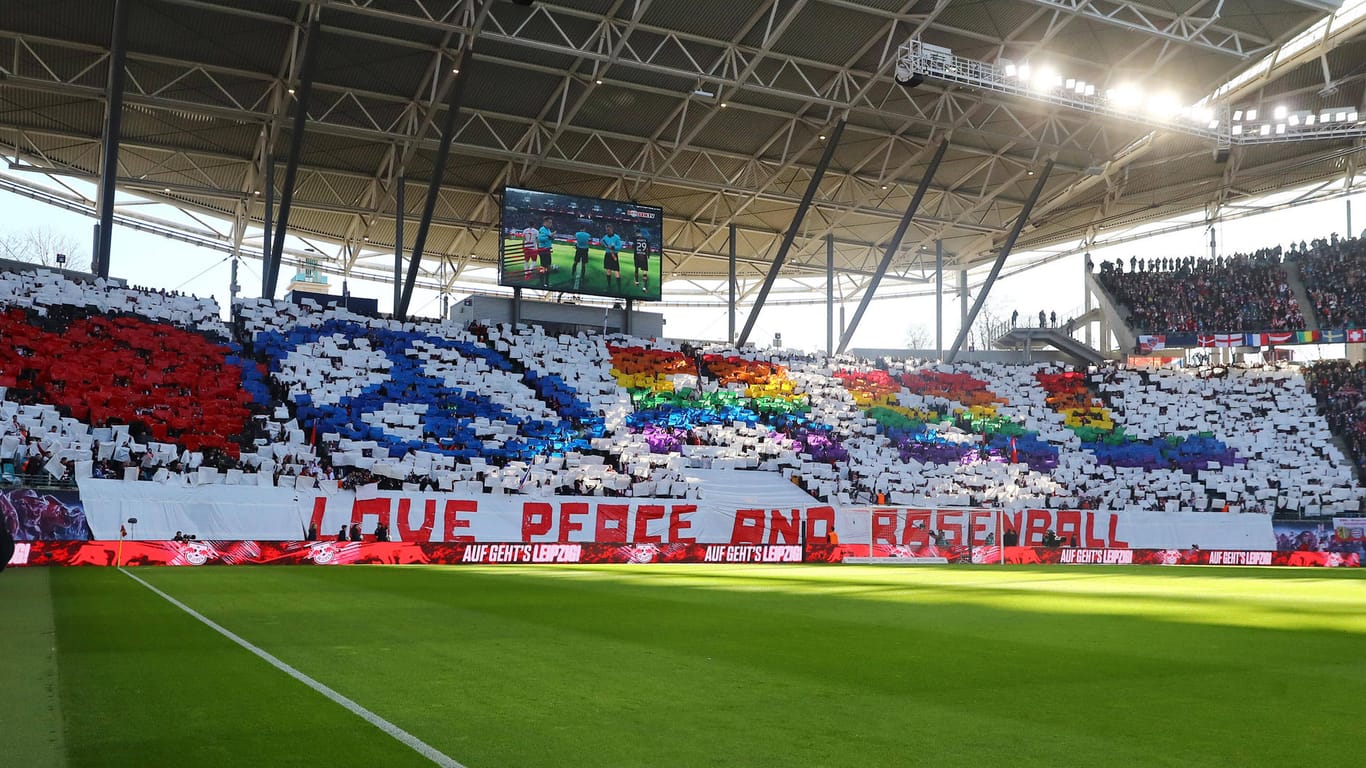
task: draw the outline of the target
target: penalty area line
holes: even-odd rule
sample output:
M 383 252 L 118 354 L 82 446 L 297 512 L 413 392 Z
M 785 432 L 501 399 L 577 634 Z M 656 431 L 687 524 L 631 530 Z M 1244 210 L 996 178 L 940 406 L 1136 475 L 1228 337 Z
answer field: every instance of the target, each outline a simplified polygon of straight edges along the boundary
M 120 571 L 152 592 L 238 645 L 366 721 L 442 768 L 467 768 L 465 766 L 396 725 L 362 706 L 353 700 L 295 668 L 219 624 L 124 568 L 120 567 Z

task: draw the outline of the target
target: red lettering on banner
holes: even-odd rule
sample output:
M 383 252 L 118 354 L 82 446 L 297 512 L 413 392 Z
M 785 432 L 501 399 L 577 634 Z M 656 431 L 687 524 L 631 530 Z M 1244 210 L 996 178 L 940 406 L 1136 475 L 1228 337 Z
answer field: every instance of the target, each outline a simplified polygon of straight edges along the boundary
M 930 510 L 906 510 L 901 544 L 915 544 L 923 546 L 929 542 L 929 531 L 931 527 L 932 515 Z
M 666 511 L 662 505 L 643 504 L 636 507 L 636 517 L 632 539 L 632 543 L 646 543 L 657 544 L 662 543 L 662 536 L 647 533 L 649 521 L 662 520 Z
M 570 534 L 583 530 L 583 523 L 575 522 L 574 517 L 588 514 L 588 504 L 580 502 L 565 502 L 560 504 L 558 542 L 563 543 L 569 542 Z
M 974 546 L 985 544 L 986 537 L 990 531 L 989 524 L 994 529 L 994 514 L 984 510 L 974 510 L 969 513 L 969 545 Z
M 960 543 L 964 541 L 964 532 L 961 520 L 963 513 L 959 511 L 939 510 L 936 513 L 936 525 L 934 529 L 943 535 L 952 543 Z
M 730 543 L 735 544 L 761 544 L 763 538 L 765 523 L 764 510 L 756 509 L 741 509 L 736 512 Z
M 594 542 L 626 543 L 627 539 L 628 518 L 630 509 L 629 505 L 621 504 L 600 504 L 597 508 Z
M 436 499 L 426 499 L 423 506 L 423 520 L 417 528 L 411 527 L 411 499 L 402 498 L 398 501 L 395 525 L 397 533 L 396 541 L 431 541 L 431 535 L 435 523 L 436 507 Z
M 525 502 L 523 507 L 521 533 L 522 541 L 532 541 L 534 537 L 543 536 L 551 531 L 554 521 L 554 510 L 550 504 L 542 502 Z
M 872 543 L 896 544 L 896 535 L 899 518 L 898 512 L 892 511 L 874 511 L 871 516 Z
M 801 542 L 799 538 L 801 523 L 801 512 L 793 509 L 789 518 L 780 510 L 771 510 L 769 519 L 768 544 L 797 544 Z
M 1001 538 L 1004 539 L 1007 532 L 1012 532 L 1016 535 L 1016 540 L 1019 541 L 1022 531 L 1021 524 L 1022 513 L 1018 511 L 1008 514 L 1001 512 Z
M 387 528 L 392 527 L 390 518 L 391 500 L 383 496 L 369 499 L 356 499 L 352 506 L 351 524 L 360 526 L 364 529 L 364 517 L 374 515 Z
M 1082 522 L 1080 512 L 1073 510 L 1059 510 L 1054 513 L 1056 524 L 1055 530 L 1058 537 L 1067 545 L 1081 545 L 1080 531 Z
M 1108 545 L 1103 536 L 1097 536 L 1095 532 L 1096 513 L 1087 511 L 1085 514 L 1085 534 L 1084 541 L 1079 542 L 1090 548 L 1102 548 Z
M 674 505 L 671 513 L 669 527 L 669 539 L 670 543 L 692 544 L 696 543 L 695 537 L 683 535 L 691 529 L 691 514 L 697 511 L 696 505 Z
M 312 527 L 316 528 L 321 534 L 325 533 L 323 530 L 323 520 L 327 505 L 327 497 L 319 495 L 314 500 L 312 515 L 310 522 Z
M 1120 540 L 1117 534 L 1117 528 L 1119 520 L 1118 515 L 1110 514 L 1109 531 L 1109 540 L 1108 547 L 1129 549 L 1129 545 L 1127 542 Z
M 835 512 L 833 508 L 828 506 L 818 506 L 806 509 L 806 536 L 808 541 L 828 539 L 831 533 L 835 531 Z M 815 523 L 819 521 L 825 524 L 823 533 L 818 533 L 815 529 Z
M 1026 546 L 1039 546 L 1043 544 L 1044 535 L 1049 528 L 1051 521 L 1051 515 L 1047 510 L 1035 509 L 1030 509 L 1025 512 L 1025 531 L 1020 544 Z
M 478 505 L 477 501 L 469 500 L 448 500 L 445 505 L 443 515 L 445 519 L 445 541 L 469 543 L 478 540 L 475 536 L 467 534 L 456 534 L 456 529 L 466 529 L 470 527 L 471 521 L 460 517 L 460 513 L 477 513 Z

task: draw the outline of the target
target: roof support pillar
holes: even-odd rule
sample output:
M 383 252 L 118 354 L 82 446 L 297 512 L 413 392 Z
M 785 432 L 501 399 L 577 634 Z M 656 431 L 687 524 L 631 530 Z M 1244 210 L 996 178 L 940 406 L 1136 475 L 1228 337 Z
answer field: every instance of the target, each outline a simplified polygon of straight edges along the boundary
M 400 177 L 395 188 L 395 238 L 393 284 L 393 314 L 397 316 L 398 308 L 402 301 L 403 283 L 403 252 L 404 224 L 406 211 L 405 194 L 405 180 Z
M 859 304 L 840 341 L 838 352 L 843 353 L 846 349 L 890 264 L 894 257 L 942 160 L 949 143 L 947 138 L 941 140 L 912 198 L 884 252 L 883 256 L 860 300 Z
M 307 116 L 318 52 L 321 43 L 320 18 L 316 8 L 309 22 L 296 93 L 295 113 L 280 204 L 269 262 L 263 268 L 263 298 L 274 298 L 278 282 L 289 218 L 307 120 Z
M 406 320 L 428 235 L 448 161 L 469 68 L 465 66 L 458 71 L 448 94 L 445 119 L 422 213 L 418 226 L 399 302 L 395 309 L 395 319 Z
M 110 272 L 114 206 L 118 173 L 118 162 L 126 71 L 128 18 L 133 0 L 115 0 L 107 92 L 107 106 L 102 145 L 102 167 L 98 190 L 99 214 L 93 271 L 97 276 L 107 278 Z
M 1006 240 L 996 258 L 990 272 L 961 327 L 957 337 L 946 357 L 946 362 L 954 362 L 963 344 L 969 335 L 971 328 L 1004 264 L 1039 198 L 1054 165 L 1054 161 L 1050 158 L 1045 165 L 1034 187 L 1025 202 Z
M 756 298 L 737 342 L 737 346 L 743 347 L 749 338 L 759 314 L 789 252 L 809 208 L 841 137 L 846 123 L 842 117 L 836 124 L 828 139 L 824 152 L 814 169 L 808 186 L 796 210 L 792 221 Z

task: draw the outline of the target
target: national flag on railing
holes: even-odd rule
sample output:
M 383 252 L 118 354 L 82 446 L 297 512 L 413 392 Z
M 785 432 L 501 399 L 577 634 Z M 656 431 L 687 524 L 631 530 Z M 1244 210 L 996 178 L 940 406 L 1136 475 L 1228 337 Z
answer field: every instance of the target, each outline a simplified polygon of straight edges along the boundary
M 1197 335 L 1197 345 L 1200 347 L 1216 347 L 1216 337 L 1213 335 Z
M 1346 341 L 1349 343 L 1357 343 L 1366 342 L 1366 330 L 1361 329 L 1348 329 L 1346 332 Z
M 1296 335 L 1296 341 L 1299 343 L 1317 343 L 1320 339 L 1320 331 L 1299 331 Z
M 1291 343 L 1296 335 L 1292 332 L 1270 332 L 1263 335 L 1266 339 L 1266 344 L 1275 345 Z
M 1320 341 L 1323 343 L 1345 343 L 1347 339 L 1345 330 L 1325 330 L 1320 332 Z

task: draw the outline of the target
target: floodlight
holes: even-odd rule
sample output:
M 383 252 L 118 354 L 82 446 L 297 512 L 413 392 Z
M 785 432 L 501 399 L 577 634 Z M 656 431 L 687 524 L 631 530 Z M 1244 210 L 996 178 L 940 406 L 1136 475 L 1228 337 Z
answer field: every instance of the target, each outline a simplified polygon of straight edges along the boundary
M 1315 123 L 1315 117 L 1313 113 L 1308 113 L 1305 117 L 1304 121 L 1306 126 L 1313 126 Z
M 1284 120 L 1287 114 L 1287 108 L 1282 105 L 1274 107 L 1273 116 L 1275 120 Z
M 1277 123 L 1275 129 L 1276 135 L 1281 135 L 1285 133 L 1286 129 L 1286 123 Z
M 1030 66 L 1027 62 L 1019 66 L 1018 71 L 1018 78 L 1026 82 L 1030 80 L 1031 70 Z
M 1269 136 L 1271 131 L 1271 124 L 1262 124 L 1260 130 L 1260 136 Z
M 1004 68 L 1004 72 L 1007 77 L 1015 77 L 1017 73 L 1017 66 L 1013 63 L 1007 63 Z
M 1231 131 L 1232 135 L 1237 136 L 1242 135 L 1243 131 L 1243 126 L 1239 124 L 1232 125 Z
M 1219 125 L 1219 121 L 1216 119 L 1211 119 L 1208 123 L 1208 128 L 1212 130 L 1217 129 Z
M 1288 116 L 1289 125 L 1298 127 L 1300 123 L 1300 118 L 1298 114 L 1292 114 Z
M 1085 88 L 1085 95 L 1089 97 L 1095 95 L 1095 86 L 1092 84 L 1087 84 Z
M 1234 110 L 1232 119 L 1236 122 L 1240 122 L 1243 118 L 1243 110 Z
M 1320 114 L 1320 123 L 1327 123 L 1332 121 L 1332 115 L 1331 111 L 1325 110 Z
M 1074 90 L 1077 82 L 1074 78 L 1068 78 L 1065 80 L 1064 87 L 1068 90 Z
M 1257 119 L 1257 109 L 1249 109 L 1246 113 L 1247 120 L 1252 121 Z
M 1358 121 L 1358 112 L 1355 110 L 1351 110 L 1348 114 L 1348 120 L 1354 123 Z
M 1344 109 L 1344 111 L 1338 111 L 1336 114 L 1336 120 L 1340 122 L 1345 122 L 1347 119 L 1347 113 Z
M 1073 90 L 1080 95 L 1084 95 L 1086 91 L 1089 86 L 1083 81 L 1077 81 L 1077 82 Z

